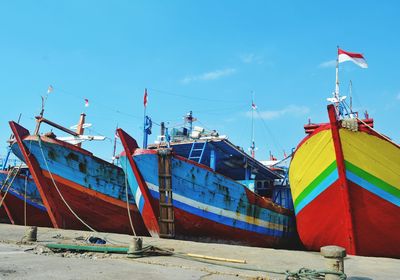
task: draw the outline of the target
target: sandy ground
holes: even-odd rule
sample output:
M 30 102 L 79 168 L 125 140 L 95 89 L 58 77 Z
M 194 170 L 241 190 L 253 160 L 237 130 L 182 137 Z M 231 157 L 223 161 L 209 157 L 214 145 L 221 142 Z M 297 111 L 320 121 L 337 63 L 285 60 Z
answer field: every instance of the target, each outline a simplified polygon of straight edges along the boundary
M 284 279 L 285 275 L 272 273 L 267 271 L 283 272 L 287 270 L 296 271 L 303 267 L 320 270 L 324 268 L 324 259 L 319 253 L 311 252 L 280 250 L 230 245 L 226 245 L 162 239 L 143 237 L 143 245 L 151 245 L 163 248 L 173 249 L 175 252 L 199 254 L 216 257 L 245 260 L 247 264 L 238 264 L 223 262 L 207 263 L 174 256 L 153 256 L 131 259 L 126 254 L 76 253 L 64 252 L 55 254 L 43 246 L 48 243 L 60 243 L 83 244 L 83 239 L 93 235 L 107 240 L 108 244 L 128 246 L 132 236 L 126 235 L 67 230 L 60 230 L 49 228 L 38 228 L 38 241 L 34 243 L 23 242 L 23 238 L 27 229 L 26 227 L 0 224 L 0 279 L 146 279 L 213 279 Z M 385 279 L 400 279 L 400 259 L 347 256 L 345 260 L 345 272 L 350 280 Z

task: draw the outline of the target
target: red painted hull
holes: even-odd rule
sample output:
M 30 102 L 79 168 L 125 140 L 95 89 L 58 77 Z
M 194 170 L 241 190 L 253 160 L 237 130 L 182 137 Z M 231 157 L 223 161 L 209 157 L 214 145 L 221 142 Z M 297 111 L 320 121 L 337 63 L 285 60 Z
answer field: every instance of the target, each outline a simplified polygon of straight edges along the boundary
M 247 231 L 227 226 L 192 214 L 175 207 L 174 206 L 175 222 L 175 230 L 176 238 L 181 239 L 195 240 L 209 242 L 244 245 L 248 246 L 276 248 L 286 248 L 296 246 L 298 246 L 298 241 L 293 238 L 285 243 L 282 238 L 274 237 Z
M 348 180 L 349 193 L 352 204 L 353 227 L 356 246 L 358 248 L 357 255 L 374 256 L 381 256 L 398 258 L 400 254 L 399 238 L 400 226 L 397 215 L 387 215 L 387 213 L 396 213 L 398 207 L 386 201 Z M 297 216 L 297 225 L 299 234 L 305 247 L 311 250 L 319 251 L 320 247 L 333 244 L 347 248 L 349 243 L 344 217 L 345 215 L 341 199 L 338 195 L 340 191 L 340 184 L 336 182 L 318 196 L 318 198 L 309 203 Z
M 59 177 L 53 175 L 57 186 L 66 202 L 78 216 L 90 226 L 97 231 L 104 232 L 109 232 L 127 234 L 133 234 L 130 224 L 128 215 L 126 202 L 116 199 L 110 197 L 101 193 L 91 190 Z M 57 207 L 57 213 L 61 218 L 61 228 L 69 229 L 90 230 L 76 218 L 68 208 L 61 198 L 48 174 L 46 172 L 44 178 L 47 184 L 43 188 L 47 195 L 52 198 Z M 148 235 L 148 232 L 144 225 L 142 218 L 136 206 L 130 204 L 130 211 L 135 231 L 137 235 Z
M 52 224 L 47 212 L 37 208 L 27 203 L 26 206 L 26 225 L 31 226 L 52 227 Z M 14 224 L 19 225 L 25 225 L 24 212 L 25 212 L 24 207 L 24 201 L 10 193 L 8 193 L 5 200 L 7 204 L 9 210 L 14 222 Z

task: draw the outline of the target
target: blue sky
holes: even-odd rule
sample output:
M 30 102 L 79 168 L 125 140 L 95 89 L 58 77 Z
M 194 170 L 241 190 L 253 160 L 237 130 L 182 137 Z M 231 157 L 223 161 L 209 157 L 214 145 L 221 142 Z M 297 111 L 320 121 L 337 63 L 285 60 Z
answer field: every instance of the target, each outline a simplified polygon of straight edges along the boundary
M 0 6 L 0 89 L 2 100 L 0 139 L 3 143 L 0 154 L 4 155 L 10 131 L 7 121 L 17 119 L 22 112 L 21 124 L 32 131 L 35 127 L 33 117 L 40 112 L 40 96 L 45 94 L 50 83 L 54 88 L 47 101 L 45 116 L 68 127 L 76 123 L 82 110 L 87 113 L 87 122 L 94 124 L 90 133 L 104 135 L 112 139 L 117 124 L 142 142 L 143 95 L 144 87 L 148 88 L 149 99 L 147 111 L 156 123 L 166 121 L 169 127 L 182 122 L 182 116 L 191 110 L 200 121 L 197 125 L 216 130 L 247 150 L 251 140 L 251 91 L 255 93 L 255 100 L 259 113 L 255 119 L 257 159 L 266 159 L 270 150 L 278 157 L 283 157 L 283 149 L 288 153 L 304 136 L 303 126 L 310 117 L 313 122 L 327 122 L 326 101 L 334 89 L 335 71 L 332 61 L 336 58 L 336 45 L 348 51 L 364 53 L 370 68 L 362 69 L 349 62 L 340 65 L 341 92 L 347 96 L 349 80 L 353 80 L 354 106 L 359 111 L 367 110 L 375 120 L 375 127 L 396 142 L 400 142 L 399 116 L 400 96 L 399 68 L 400 62 L 399 5 L 397 1 L 271 1 L 39 1 L 1 1 Z M 111 159 L 113 142 L 109 139 L 101 143 L 88 143 L 83 145 L 104 159 Z M 150 141 L 158 134 L 159 127 L 155 125 Z M 84 108 L 84 97 L 90 100 L 90 107 Z

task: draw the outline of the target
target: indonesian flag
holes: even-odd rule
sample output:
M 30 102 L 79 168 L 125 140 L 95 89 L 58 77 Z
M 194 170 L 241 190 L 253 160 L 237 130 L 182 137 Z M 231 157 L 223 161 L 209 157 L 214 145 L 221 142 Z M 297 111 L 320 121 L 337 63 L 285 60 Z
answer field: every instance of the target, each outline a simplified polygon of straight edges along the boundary
M 341 63 L 347 61 L 351 61 L 363 68 L 368 68 L 367 62 L 366 61 L 362 54 L 349 52 L 345 51 L 341 49 L 338 49 L 338 62 Z
M 89 107 L 89 100 L 88 99 L 84 99 L 85 105 L 85 107 Z
M 256 104 L 252 101 L 252 105 L 251 106 L 253 110 L 256 110 L 257 108 Z
M 47 90 L 48 95 L 49 93 L 53 92 L 54 89 L 52 85 L 49 85 L 48 89 Z
M 148 99 L 147 88 L 145 88 L 143 100 L 144 107 L 148 106 L 147 105 Z

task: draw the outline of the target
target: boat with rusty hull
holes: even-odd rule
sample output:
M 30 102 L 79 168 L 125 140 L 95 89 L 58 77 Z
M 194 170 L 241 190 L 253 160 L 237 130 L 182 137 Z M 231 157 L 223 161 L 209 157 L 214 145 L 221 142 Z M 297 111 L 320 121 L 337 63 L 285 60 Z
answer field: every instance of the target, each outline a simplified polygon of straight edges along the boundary
M 30 135 L 29 131 L 20 125 L 11 121 L 10 126 L 15 136 L 15 140 L 11 146 L 13 153 L 27 164 L 47 211 L 52 224 L 55 228 L 76 229 L 85 230 L 89 229 L 98 231 L 131 234 L 132 230 L 130 224 L 128 209 L 136 234 L 141 235 L 149 235 L 132 197 L 126 189 L 125 175 L 120 167 L 95 156 L 90 152 L 80 147 L 80 144 L 74 144 L 57 139 L 54 134 L 40 135 L 39 128 L 41 123 L 45 123 L 71 135 L 80 143 L 81 134 L 70 130 L 39 116 L 37 120 L 37 126 L 34 134 Z M 84 122 L 84 114 L 81 114 L 81 129 Z
M 118 132 L 125 151 L 121 154 L 120 161 L 124 170 L 128 175 L 128 179 L 146 226 L 152 236 L 244 245 L 266 247 L 292 247 L 297 239 L 295 221 L 293 212 L 273 203 L 270 199 L 264 198 L 256 194 L 243 184 L 233 179 L 218 173 L 208 166 L 178 155 L 168 148 L 150 149 L 139 149 L 136 141 L 120 128 Z M 269 174 L 273 179 L 274 173 L 265 169 Z
M 11 223 L 17 225 L 40 226 L 43 227 L 51 227 L 52 225 L 45 206 L 44 206 L 38 190 L 31 176 L 27 167 L 20 168 L 16 166 L 14 166 L 7 170 L 0 170 L 0 185 L 3 187 L 0 196 L 0 200 L 4 198 L 1 208 L 0 217 L 1 221 Z M 8 187 L 7 182 L 11 182 L 13 183 Z M 14 168 L 16 174 L 12 175 Z

